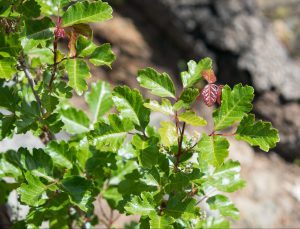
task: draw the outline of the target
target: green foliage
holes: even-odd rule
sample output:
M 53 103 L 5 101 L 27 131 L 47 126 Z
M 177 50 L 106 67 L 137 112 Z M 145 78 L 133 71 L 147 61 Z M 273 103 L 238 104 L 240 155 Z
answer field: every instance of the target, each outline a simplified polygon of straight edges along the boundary
M 107 202 L 112 210 L 116 210 L 123 214 L 141 216 L 139 222 L 129 224 L 135 228 L 230 228 L 229 220 L 237 220 L 239 215 L 238 210 L 225 194 L 229 192 L 234 192 L 246 185 L 240 177 L 241 168 L 239 162 L 228 159 L 230 142 L 227 136 L 234 136 L 266 151 L 275 146 L 279 139 L 278 132 L 267 122 L 255 121 L 254 115 L 250 114 L 254 93 L 252 87 L 239 84 L 231 88 L 227 84 L 223 87 L 220 105 L 212 112 L 214 127 L 209 133 L 186 134 L 189 129 L 207 125 L 207 121 L 195 110 L 205 78 L 210 84 L 215 82 L 210 58 L 188 62 L 187 71 L 181 72 L 182 91 L 176 89 L 171 77 L 166 73 L 160 73 L 150 67 L 138 71 L 137 81 L 152 94 L 163 98 L 158 99 L 144 99 L 139 90 L 117 85 L 113 90 L 107 82 L 99 81 L 89 84 L 85 81 L 91 76 L 89 65 L 111 68 L 115 57 L 109 44 L 96 45 L 93 41 L 93 32 L 88 23 L 106 21 L 112 17 L 112 9 L 108 3 L 98 0 L 91 1 L 57 0 L 10 0 L 0 2 L 0 13 L 1 21 L 10 22 L 0 28 L 0 140 L 12 137 L 19 133 L 30 133 L 40 138 L 45 146 L 41 148 L 10 150 L 0 153 L 0 204 L 5 203 L 11 191 L 17 190 L 19 202 L 31 208 L 23 221 L 13 221 L 15 228 L 39 228 L 44 222 L 48 222 L 50 228 L 89 228 L 98 227 L 98 219 L 94 212 L 94 204 L 97 197 Z M 158 127 L 150 125 L 150 115 L 152 111 L 164 114 L 163 119 Z M 81 108 L 73 106 L 70 100 L 75 93 L 83 97 Z M 106 215 L 100 220 L 107 228 L 112 228 L 114 219 Z M 217 214 L 207 216 L 199 205 L 202 201 Z M 62 38 L 69 41 L 69 50 L 60 50 Z M 232 127 L 232 133 L 225 132 L 228 127 Z
M 262 150 L 267 151 L 271 148 L 275 147 L 277 142 L 279 141 L 278 131 L 276 129 L 272 128 L 272 126 L 270 122 L 266 122 L 260 121 L 255 122 L 255 118 L 254 115 L 250 114 L 247 116 L 245 116 L 238 127 L 237 132 L 236 138 L 240 140 L 243 140 L 247 142 L 253 146 L 259 146 Z

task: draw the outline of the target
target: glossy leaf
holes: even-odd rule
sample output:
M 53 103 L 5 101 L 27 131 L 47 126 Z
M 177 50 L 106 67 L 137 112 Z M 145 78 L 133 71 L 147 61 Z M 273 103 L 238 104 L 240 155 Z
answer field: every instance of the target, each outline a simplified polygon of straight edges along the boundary
M 66 27 L 71 25 L 83 23 L 98 22 L 104 21 L 112 18 L 112 8 L 106 3 L 101 1 L 93 2 L 84 1 L 82 2 L 78 2 L 75 4 L 69 7 L 62 17 L 62 26 Z
M 92 193 L 92 186 L 90 182 L 84 178 L 79 176 L 73 176 L 65 178 L 61 181 L 61 185 L 65 192 L 70 196 L 70 200 L 79 207 L 82 211 L 87 211 L 92 203 L 93 198 Z
M 222 102 L 220 108 L 214 111 L 213 116 L 214 121 L 215 125 L 215 130 L 221 130 L 232 125 L 233 124 L 242 120 L 242 119 L 247 113 L 251 111 L 252 107 L 251 103 L 253 99 L 254 95 L 254 89 L 250 86 L 243 86 L 240 84 L 235 85 L 233 89 L 226 85 L 222 91 Z
M 3 58 L 1 59 L 0 60 L 0 78 L 9 79 L 13 78 L 14 74 L 17 72 L 16 67 L 17 64 L 15 60 L 11 58 Z
M 184 198 L 183 195 L 178 195 L 170 197 L 167 203 L 166 212 L 169 216 L 171 216 L 175 218 L 188 218 L 186 219 L 198 218 L 199 216 L 199 209 L 196 205 L 196 199 L 190 198 Z
M 218 167 L 223 164 L 224 160 L 228 157 L 229 153 L 228 149 L 229 147 L 229 143 L 225 137 L 221 136 L 207 136 L 205 133 L 200 140 L 197 145 L 197 149 L 199 150 L 199 160 L 204 161 L 216 167 Z
M 171 229 L 173 228 L 172 224 L 176 221 L 171 217 L 166 215 L 162 216 L 154 215 L 150 215 L 150 228 L 155 229 L 160 228 L 167 229 Z
M 45 150 L 46 153 L 50 156 L 53 161 L 53 162 L 55 165 L 69 169 L 70 169 L 73 167 L 72 160 L 73 155 L 71 154 L 73 153 L 69 148 L 67 143 L 63 141 L 60 142 L 52 141 L 47 146 Z
M 130 120 L 140 128 L 137 129 L 141 130 L 145 129 L 149 122 L 150 110 L 143 105 L 144 103 L 143 97 L 141 96 L 140 92 L 135 89 L 133 90 L 126 86 L 119 86 L 114 89 L 113 94 L 113 100 L 118 110 L 121 114 L 122 117 L 130 119 Z
M 74 108 L 70 107 L 69 108 L 63 109 L 59 111 L 60 115 L 61 115 L 61 119 L 64 124 L 64 128 L 68 133 L 73 134 L 78 134 L 83 133 L 89 131 L 89 119 L 85 113 L 81 110 L 78 110 Z
M 101 121 L 95 125 L 95 130 L 91 131 L 89 135 L 90 142 L 99 150 L 106 152 L 106 151 L 115 152 L 120 148 L 124 141 L 128 131 L 129 131 L 133 128 L 132 124 L 129 119 L 121 119 L 116 115 L 109 115 L 108 120 L 109 118 L 109 124 L 107 124 L 102 121 Z
M 215 81 L 217 80 L 213 70 L 211 69 L 207 70 L 206 70 L 202 72 L 202 75 L 205 80 L 210 84 L 217 82 Z
M 167 73 L 159 73 L 153 69 L 151 68 L 145 68 L 147 69 L 139 70 L 138 73 L 138 77 L 137 79 L 141 86 L 150 90 L 152 94 L 157 95 L 163 97 L 168 97 L 175 98 L 175 88 L 173 83 L 170 77 Z
M 163 97 L 161 104 L 160 104 L 155 100 L 151 100 L 147 103 L 144 103 L 144 106 L 154 111 L 163 113 L 167 115 L 171 115 L 171 116 L 175 114 L 173 110 L 173 108 L 171 103 L 168 99 L 164 99 Z
M 210 107 L 215 104 L 216 100 L 217 102 L 218 92 L 218 86 L 214 84 L 207 84 L 203 89 L 201 93 L 201 94 L 206 105 Z
M 69 80 L 69 85 L 74 89 L 75 89 L 78 95 L 82 95 L 82 93 L 88 89 L 87 82 L 86 84 L 86 79 L 91 77 L 90 71 L 88 66 L 84 60 L 76 59 L 68 59 L 65 63 L 66 70 L 68 74 Z
M 184 122 L 185 122 L 190 125 L 195 126 L 205 126 L 207 124 L 206 120 L 196 114 L 195 112 L 191 111 L 187 111 L 183 113 L 181 113 L 178 117 L 179 121 Z
M 102 116 L 108 111 L 110 110 L 113 104 L 110 86 L 108 83 L 101 81 L 96 82 L 98 83 L 92 83 L 91 88 L 91 90 L 85 94 L 85 99 L 89 106 L 93 114 L 93 122 L 99 121 Z
M 77 55 L 81 57 L 85 57 L 91 55 L 97 47 L 93 42 L 83 36 L 80 35 L 77 39 L 76 44 L 76 51 Z
M 209 176 L 208 183 L 213 186 L 217 188 L 219 190 L 225 192 L 233 192 L 245 186 L 245 181 L 241 180 L 240 177 L 240 162 L 230 160 L 226 162 L 221 166 L 215 170 L 211 176 Z
M 184 88 L 191 87 L 195 85 L 202 77 L 202 72 L 208 70 L 212 68 L 212 60 L 209 58 L 205 58 L 196 63 L 196 62 L 192 60 L 188 62 L 188 71 L 182 72 L 181 74 L 181 78 L 183 85 Z
M 223 195 L 215 195 L 215 196 L 208 198 L 206 202 L 209 206 L 211 210 L 219 210 L 220 214 L 223 216 L 231 217 L 232 219 L 237 220 L 239 219 L 239 211 L 229 199 L 229 198 Z
M 112 62 L 116 59 L 114 54 L 112 50 L 111 49 L 111 45 L 109 44 L 103 44 L 95 49 L 91 54 L 89 57 L 89 61 L 96 66 L 100 66 L 105 65 L 111 68 L 111 66 Z
M 245 116 L 238 127 L 237 131 L 236 132 L 236 139 L 241 140 L 243 140 L 249 143 L 250 145 L 255 146 L 259 146 L 261 150 L 267 151 L 271 148 L 275 147 L 277 142 L 279 142 L 279 135 L 277 130 L 273 128 L 271 123 L 269 122 L 257 121 L 256 123 L 255 119 L 255 115 L 250 114 L 246 116 Z
M 25 176 L 27 183 L 28 184 L 23 183 L 17 190 L 17 191 L 20 195 L 22 203 L 23 202 L 30 206 L 38 206 L 44 204 L 46 200 L 43 198 L 41 198 L 43 194 L 47 189 L 47 186 L 42 183 L 39 178 L 32 175 L 28 172 L 25 175 Z
M 150 193 L 144 192 L 142 194 L 141 192 L 141 197 L 137 196 L 134 196 L 131 200 L 125 207 L 126 211 L 131 214 L 136 214 L 144 216 L 147 216 L 152 213 L 155 213 L 155 209 L 153 205 L 153 198 Z
M 161 138 L 161 143 L 166 146 L 170 146 L 174 144 L 177 140 L 178 137 L 177 136 L 176 126 L 173 123 L 169 122 L 161 122 L 161 127 L 158 131 L 159 134 Z
M 47 17 L 44 18 L 39 20 L 26 20 L 25 23 L 25 36 L 27 39 L 40 40 L 46 40 L 52 38 L 54 35 L 53 30 L 50 30 L 55 26 L 51 19 Z
M 199 90 L 195 88 L 186 88 L 182 93 L 179 98 L 179 100 L 183 101 L 185 104 L 190 105 L 195 101 L 199 94 Z

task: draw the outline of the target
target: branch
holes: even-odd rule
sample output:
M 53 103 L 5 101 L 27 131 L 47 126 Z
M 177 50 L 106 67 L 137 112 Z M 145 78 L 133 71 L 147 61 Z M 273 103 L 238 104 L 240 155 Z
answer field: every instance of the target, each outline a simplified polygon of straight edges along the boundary
M 42 115 L 44 115 L 44 111 L 42 109 L 42 105 L 41 100 L 39 96 L 35 90 L 34 88 L 36 85 L 32 76 L 24 60 L 20 60 L 20 64 L 21 68 L 24 72 L 26 77 L 27 78 L 32 91 L 37 102 L 42 113 Z
M 55 37 L 53 45 L 54 51 L 53 49 L 54 56 L 53 60 L 54 64 L 53 65 L 53 69 L 51 74 L 51 78 L 49 84 L 49 88 L 51 91 L 52 87 L 52 84 L 55 78 L 56 73 L 57 69 L 57 64 L 58 66 L 57 59 L 57 53 L 58 39 L 59 38 Z
M 25 75 L 28 80 L 29 84 L 34 96 L 37 103 L 40 109 L 42 115 L 43 117 L 46 113 L 46 111 L 42 108 L 42 104 L 41 99 L 38 94 L 35 90 L 35 86 L 36 86 L 35 82 L 24 59 L 20 59 L 19 61 L 21 69 L 24 71 Z M 45 134 L 45 136 L 41 135 L 40 137 L 43 143 L 46 144 L 50 141 L 56 139 L 54 134 L 51 133 L 47 125 L 43 125 L 45 126 L 42 128 Z M 40 122 L 42 123 L 42 121 L 40 118 Z

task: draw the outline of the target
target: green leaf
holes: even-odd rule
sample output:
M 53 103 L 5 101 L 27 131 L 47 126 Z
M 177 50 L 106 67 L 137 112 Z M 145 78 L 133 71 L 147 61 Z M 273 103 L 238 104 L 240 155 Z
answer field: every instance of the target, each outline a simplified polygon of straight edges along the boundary
M 89 106 L 93 114 L 93 122 L 99 121 L 106 112 L 110 110 L 113 104 L 110 86 L 109 84 L 103 81 L 99 81 L 96 83 L 92 83 L 91 87 L 91 91 L 86 93 L 85 95 L 85 99 Z
M 160 105 L 156 100 L 151 100 L 147 103 L 144 103 L 144 106 L 152 110 L 157 112 L 161 112 L 167 115 L 169 115 L 171 116 L 175 114 L 173 110 L 173 108 L 171 103 L 168 99 L 164 99 L 163 97 L 162 102 Z
M 99 47 L 97 47 L 89 57 L 89 61 L 96 66 L 100 66 L 105 65 L 111 68 L 111 66 L 112 62 L 116 59 L 114 54 L 112 50 L 111 49 L 111 45 L 107 43 L 108 44 L 104 44 Z
M 42 183 L 39 178 L 34 176 L 29 173 L 31 172 L 28 172 L 24 174 L 27 182 L 27 184 L 23 183 L 17 190 L 18 194 L 20 194 L 21 198 L 21 201 L 25 203 L 30 206 L 39 206 L 45 203 L 47 199 L 42 198 L 43 193 L 47 190 L 47 186 Z
M 179 98 L 179 100 L 183 101 L 185 104 L 190 105 L 194 102 L 199 95 L 199 89 L 195 88 L 188 88 L 184 89 L 184 90 Z
M 210 216 L 206 218 L 207 219 L 201 222 L 201 223 L 196 225 L 196 228 L 215 229 L 229 229 L 230 227 L 230 223 L 223 217 L 216 217 Z
M 250 115 L 245 116 L 238 127 L 235 137 L 239 140 L 243 140 L 247 142 L 251 145 L 254 146 L 258 146 L 263 150 L 267 152 L 271 148 L 275 147 L 277 142 L 279 142 L 279 137 L 278 130 L 272 128 L 272 124 L 269 122 L 259 121 L 255 122 L 255 116 L 252 114 L 248 114 Z
M 91 77 L 90 71 L 88 66 L 84 60 L 78 59 L 68 59 L 65 63 L 66 71 L 68 72 L 69 80 L 69 86 L 70 86 L 74 89 L 75 89 L 78 95 L 82 95 L 82 93 L 88 89 L 88 87 L 86 81 L 85 82 L 86 79 Z
M 223 164 L 224 160 L 228 157 L 229 153 L 228 149 L 229 147 L 229 143 L 225 137 L 221 136 L 207 136 L 205 133 L 202 138 L 200 140 L 197 145 L 197 149 L 199 150 L 199 159 L 200 161 L 204 161 L 208 163 L 217 167 Z
M 40 109 L 37 103 L 38 102 L 33 101 L 29 104 L 27 104 L 24 100 L 21 105 L 21 110 L 20 108 L 21 115 L 19 119 L 17 120 L 16 124 L 18 133 L 24 133 L 31 129 L 35 131 L 38 127 L 37 121 L 39 120 L 40 116 Z
M 12 79 L 13 75 L 17 72 L 16 65 L 17 65 L 16 61 L 12 58 L 6 57 L 8 58 L 4 58 L 0 59 L 0 78 L 3 78 L 7 80 Z
M 225 192 L 233 192 L 245 186 L 245 181 L 241 180 L 239 172 L 240 172 L 240 163 L 236 161 L 229 160 L 215 170 L 212 175 L 209 176 L 208 181 L 209 184 L 215 187 L 219 190 Z
M 51 158 L 52 159 L 54 164 L 64 168 L 71 169 L 73 166 L 72 162 L 73 152 L 69 149 L 68 144 L 64 141 L 60 141 L 59 143 L 55 141 L 52 141 L 46 146 L 45 151 Z
M 127 132 L 133 128 L 132 124 L 127 118 L 125 119 L 120 119 L 117 115 L 113 114 L 112 114 L 108 116 L 109 122 L 109 124 L 107 124 L 102 121 L 101 121 L 95 125 L 95 130 L 91 131 L 89 135 L 89 139 L 90 141 L 98 150 L 106 152 L 108 151 L 112 152 L 116 152 L 121 146 L 123 143 L 127 135 Z
M 0 140 L 5 139 L 3 138 L 11 136 L 12 133 L 15 127 L 16 117 L 15 115 L 7 115 L 9 116 L 2 115 L 0 112 Z
M 12 87 L 4 86 L 4 79 L 2 82 L 0 79 L 0 107 L 8 110 L 11 112 L 15 112 L 17 108 L 17 106 L 20 100 L 20 98 L 18 94 L 18 90 L 16 87 Z
M 17 183 L 8 183 L 2 180 L 0 180 L 0 204 L 6 204 L 8 199 L 8 197 L 11 191 L 13 191 L 13 190 L 18 188 L 19 184 Z
M 137 79 L 141 86 L 145 88 L 150 89 L 152 94 L 157 95 L 163 97 L 167 97 L 176 98 L 174 85 L 170 77 L 167 73 L 163 73 L 161 74 L 151 68 L 145 68 L 147 69 L 139 70 L 138 73 L 138 77 Z
M 19 55 L 20 49 L 21 51 L 20 37 L 19 33 L 12 33 L 8 34 L 2 33 L 4 34 L 0 34 L 0 57 L 1 55 L 5 57 L 5 54 L 9 54 L 9 55 L 14 57 L 18 57 Z M 6 57 L 8 57 L 7 55 Z
M 212 197 L 208 198 L 206 202 L 209 206 L 211 210 L 219 210 L 221 215 L 226 217 L 226 216 L 230 217 L 235 220 L 238 220 L 239 218 L 239 212 L 238 210 L 230 200 L 226 196 L 218 194 Z
M 139 91 L 135 89 L 131 90 L 129 87 L 125 86 L 119 86 L 114 89 L 113 94 L 113 100 L 118 110 L 121 114 L 122 117 L 130 119 L 138 128 L 140 130 L 144 130 L 147 125 L 148 125 L 150 118 L 150 111 L 149 109 L 144 107 L 144 101 L 142 96 Z
M 54 111 L 56 108 L 59 102 L 59 99 L 57 97 L 53 96 L 48 93 L 45 93 L 42 95 L 41 102 L 43 106 L 46 110 L 46 111 L 50 113 Z
M 155 215 L 151 214 L 153 215 L 150 215 L 150 228 L 153 229 L 171 229 L 173 228 L 172 224 L 176 221 L 171 217 L 166 215 L 161 216 Z
M 172 145 L 176 142 L 177 142 L 177 138 L 178 138 L 177 134 L 176 127 L 173 123 L 169 122 L 161 122 L 161 127 L 158 131 L 159 135 L 160 135 L 162 144 L 168 147 Z
M 205 58 L 201 60 L 200 60 L 198 64 L 194 61 L 192 60 L 188 62 L 188 71 L 182 72 L 181 74 L 181 78 L 183 85 L 184 88 L 191 87 L 195 85 L 202 77 L 202 72 L 206 70 L 212 69 L 212 60 L 209 58 Z
M 77 40 L 76 43 L 76 52 L 77 56 L 81 57 L 85 57 L 91 55 L 97 47 L 93 42 L 83 36 L 80 35 Z
M 93 156 L 87 160 L 86 165 L 86 170 L 90 177 L 97 178 L 104 181 L 105 179 L 110 177 L 112 169 L 116 169 L 116 154 L 114 153 L 106 152 L 102 152 L 94 150 L 93 151 Z
M 156 165 L 158 161 L 158 156 L 159 150 L 157 146 L 159 139 L 155 137 L 150 137 L 149 139 L 145 140 L 144 140 L 138 135 L 134 135 L 132 140 L 132 144 L 135 148 L 137 151 L 139 163 L 142 167 L 150 169 L 152 168 L 152 166 Z
M 54 28 L 54 26 L 55 26 L 51 19 L 47 17 L 44 17 L 44 18 L 37 20 L 25 20 L 25 36 L 27 39 L 42 40 L 46 40 L 54 37 L 53 29 L 50 28 Z
M 124 207 L 127 212 L 128 213 L 132 214 L 136 214 L 144 216 L 147 216 L 152 213 L 155 213 L 154 201 L 152 196 L 151 194 L 147 192 L 143 192 L 142 194 L 141 192 L 141 197 L 137 196 L 134 196 L 131 200 L 131 201 L 127 203 L 125 207 Z
M 89 131 L 89 119 L 85 113 L 81 110 L 76 109 L 72 107 L 70 107 L 66 109 L 61 109 L 59 112 L 61 116 L 61 120 L 62 120 L 64 124 L 64 128 L 68 133 L 73 134 L 78 134 L 83 133 Z
M 101 1 L 93 2 L 83 1 L 85 2 L 79 2 L 69 7 L 62 17 L 62 26 L 66 27 L 69 26 L 76 24 L 85 23 L 95 22 L 99 22 L 111 19 L 112 17 L 112 8 L 106 3 Z
M 25 160 L 27 170 L 31 170 L 31 174 L 37 176 L 42 177 L 48 180 L 49 181 L 53 181 L 55 180 L 51 177 L 53 173 L 52 171 L 53 169 L 53 163 L 49 155 L 46 154 L 43 150 L 44 149 L 33 149 L 33 154 L 26 153 Z M 18 153 L 24 153 L 24 148 L 23 150 L 19 150 Z
M 72 176 L 66 178 L 61 181 L 61 185 L 65 192 L 67 192 L 70 197 L 71 202 L 72 202 L 78 206 L 81 210 L 86 211 L 91 207 L 94 196 L 93 198 L 92 193 L 92 186 L 91 182 L 82 177 L 78 176 Z
M 220 108 L 214 111 L 213 116 L 215 126 L 214 130 L 221 130 L 232 125 L 233 124 L 242 120 L 246 113 L 250 112 L 252 108 L 252 102 L 254 95 L 254 89 L 250 86 L 242 86 L 240 83 L 231 90 L 229 86 L 225 85 L 222 91 L 222 100 Z
M 207 124 L 206 120 L 196 114 L 195 112 L 191 111 L 187 111 L 183 113 L 178 116 L 179 121 L 183 122 L 187 122 L 185 123 L 195 126 L 203 126 L 207 125 Z
M 18 6 L 17 11 L 18 9 L 18 12 L 27 17 L 35 17 L 33 18 L 39 17 L 41 12 L 40 7 L 35 0 L 27 0 Z
M 189 185 L 189 177 L 185 174 L 181 172 L 177 172 L 179 173 L 172 174 L 169 178 L 170 179 L 168 184 L 166 185 L 165 189 L 167 192 L 171 192 L 175 190 L 177 191 L 181 191 L 183 189 L 187 186 Z
M 178 194 L 170 197 L 167 203 L 167 206 L 165 210 L 168 215 L 173 217 L 176 218 L 188 219 L 199 218 L 199 207 L 196 206 L 196 199 L 190 198 L 185 196 L 185 194 Z

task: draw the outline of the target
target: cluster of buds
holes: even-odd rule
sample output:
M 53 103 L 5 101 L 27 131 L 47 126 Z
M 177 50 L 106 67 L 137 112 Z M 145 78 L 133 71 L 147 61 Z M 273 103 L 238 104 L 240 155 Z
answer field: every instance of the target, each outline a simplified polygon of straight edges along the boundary
M 221 98 L 223 85 L 217 85 L 213 83 L 215 83 L 217 79 L 215 75 L 213 70 L 207 70 L 203 72 L 202 75 L 204 78 L 208 83 L 203 89 L 201 93 L 203 99 L 205 104 L 210 107 L 214 105 L 217 102 L 219 105 L 221 102 Z
M 65 31 L 63 27 L 61 27 L 62 22 L 62 18 L 60 17 L 58 17 L 58 18 L 54 32 L 55 38 L 59 39 L 60 38 L 64 38 L 66 34 L 65 35 Z

